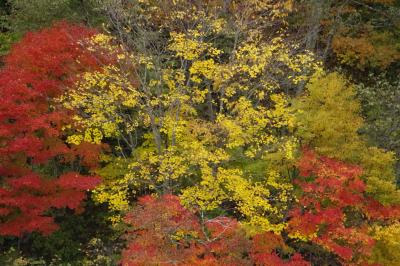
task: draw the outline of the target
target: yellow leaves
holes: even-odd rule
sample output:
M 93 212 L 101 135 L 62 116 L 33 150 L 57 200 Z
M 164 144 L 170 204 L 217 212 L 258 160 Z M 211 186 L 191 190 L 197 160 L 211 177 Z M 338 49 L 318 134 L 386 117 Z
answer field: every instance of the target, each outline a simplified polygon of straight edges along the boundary
M 226 25 L 226 20 L 222 18 L 217 18 L 219 19 L 212 20 L 211 25 L 212 28 L 215 33 L 220 33 Z
M 300 98 L 293 102 L 293 109 L 296 110 L 295 119 L 298 126 L 296 132 L 298 138 L 304 143 L 316 149 L 319 153 L 342 160 L 360 165 L 363 169 L 363 173 L 367 186 L 366 191 L 376 199 L 385 204 L 399 202 L 399 191 L 396 190 L 395 177 L 393 170 L 393 154 L 374 147 L 370 147 L 358 133 L 358 129 L 362 126 L 363 120 L 359 113 L 360 111 L 360 104 L 355 98 L 355 91 L 353 86 L 347 82 L 344 77 L 336 73 L 329 74 L 319 74 L 314 76 L 308 86 L 308 94 Z
M 269 59 L 272 54 L 270 50 L 266 50 L 264 54 L 261 48 L 263 48 L 256 45 L 258 44 L 253 43 L 247 43 L 240 47 L 236 54 L 237 59 L 238 63 L 236 70 L 242 72 L 246 73 L 252 78 L 254 78 L 260 74 L 264 69 L 267 64 L 267 60 Z M 253 63 L 250 66 L 249 62 Z
M 187 173 L 188 169 L 188 163 L 186 162 L 186 158 L 183 157 L 178 153 L 172 149 L 171 148 L 162 155 L 157 158 L 159 166 L 158 167 L 158 173 L 157 182 L 162 183 L 167 180 L 176 180 L 183 176 Z
M 153 59 L 149 56 L 142 55 L 138 55 L 135 57 L 138 65 L 142 65 L 143 66 L 149 70 L 154 70 L 155 66 L 154 67 Z
M 120 49 L 121 48 L 116 45 L 112 43 L 116 40 L 111 35 L 105 34 L 100 33 L 93 36 L 84 42 L 83 43 L 84 47 L 85 45 L 89 51 L 95 51 L 96 53 L 104 55 L 113 54 L 117 53 Z M 117 55 L 120 56 L 124 56 L 122 55 Z
M 373 231 L 374 238 L 377 240 L 380 240 L 388 242 L 388 244 L 393 245 L 399 245 L 400 248 L 400 222 L 396 222 L 388 226 L 383 227 L 379 226 L 376 226 Z
M 235 63 L 233 66 L 234 75 L 241 76 L 242 80 L 247 81 L 253 81 L 257 80 L 257 86 L 258 90 L 256 95 L 261 99 L 265 98 L 265 94 L 280 89 L 281 84 L 276 80 L 286 80 L 296 86 L 301 82 L 308 80 L 311 74 L 320 70 L 321 68 L 319 63 L 315 61 L 314 56 L 310 53 L 293 53 L 294 47 L 285 43 L 281 37 L 277 37 L 273 39 L 268 43 L 264 42 L 260 36 L 257 34 L 241 44 L 235 54 Z
M 109 193 L 102 191 L 102 187 L 101 187 L 95 191 L 94 195 L 97 202 L 102 203 L 106 202 L 108 203 L 111 210 L 121 211 L 125 211 L 129 209 L 129 202 L 127 198 L 125 197 L 127 196 L 126 191 L 121 190 L 117 192 Z M 120 184 L 119 187 L 121 187 Z
M 275 103 L 274 108 L 269 109 L 259 106 L 253 107 L 252 102 L 243 97 L 240 98 L 235 102 L 231 104 L 230 108 L 231 116 L 221 115 L 217 116 L 217 121 L 227 134 L 228 138 L 227 137 L 226 147 L 231 148 L 244 147 L 246 156 L 253 158 L 257 156 L 262 156 L 265 148 L 269 145 L 275 144 L 278 140 L 273 132 L 278 128 L 286 127 L 290 129 L 294 124 L 294 118 L 287 108 L 287 102 L 282 94 L 272 94 L 269 98 Z M 290 151 L 288 154 L 289 158 L 293 152 L 293 147 L 289 145 Z
M 99 129 L 95 128 L 89 128 L 85 130 L 83 140 L 84 141 L 89 143 L 100 144 L 103 137 L 103 135 Z
M 284 44 L 282 37 L 267 42 L 256 25 L 247 31 L 247 16 L 266 11 L 284 9 L 283 5 L 265 1 L 253 0 L 242 4 L 243 14 L 235 11 L 232 17 L 214 12 L 223 8 L 218 1 L 204 11 L 201 3 L 186 10 L 181 7 L 189 5 L 187 1 L 164 1 L 165 6 L 172 7 L 171 13 L 166 14 L 157 1 L 144 1 L 137 12 L 143 12 L 144 18 L 154 19 L 155 13 L 160 15 L 152 26 L 170 33 L 166 53 L 159 57 L 150 53 L 132 54 L 112 45 L 113 40 L 103 36 L 96 37 L 95 44 L 104 51 L 115 49 L 118 63 L 113 66 L 105 66 L 100 70 L 84 74 L 74 90 L 69 91 L 62 99 L 64 106 L 76 112 L 73 126 L 76 134 L 67 138 L 71 143 L 85 141 L 97 143 L 104 140 L 113 142 L 114 154 L 126 158 L 127 162 L 120 169 L 118 160 L 105 162 L 119 172 L 98 188 L 95 198 L 96 202 L 107 202 L 114 212 L 124 212 L 131 196 L 140 191 L 163 193 L 167 191 L 181 191 L 186 205 L 209 211 L 221 208 L 225 202 L 231 202 L 249 231 L 282 231 L 286 226 L 283 220 L 284 207 L 290 198 L 291 185 L 274 169 L 270 154 L 278 154 L 284 163 L 294 160 L 297 144 L 296 140 L 287 136 L 294 126 L 294 119 L 288 108 L 287 98 L 281 93 L 284 86 L 305 80 L 316 65 L 309 54 L 296 55 L 289 45 Z M 237 165 L 245 161 L 256 169 L 254 175 Z M 197 22 L 185 28 L 180 27 L 182 18 Z M 225 8 L 227 13 L 238 8 L 235 3 Z M 230 39 L 236 26 L 239 34 L 237 39 Z M 231 25 L 235 19 L 243 21 L 241 26 Z M 111 175 L 103 171 L 100 175 Z
M 191 79 L 195 82 L 200 83 L 200 81 L 202 81 L 198 76 L 198 75 L 202 75 L 206 78 L 210 80 L 212 80 L 214 76 L 216 65 L 213 59 L 210 59 L 202 61 L 197 61 L 193 62 L 192 66 L 191 66 L 189 71 L 192 76 Z
M 197 30 L 189 30 L 188 35 L 181 33 L 171 32 L 171 39 L 168 48 L 170 51 L 174 51 L 178 57 L 181 57 L 186 60 L 194 60 L 198 59 L 205 53 L 206 53 L 212 56 L 216 56 L 221 55 L 222 51 L 211 46 L 212 45 L 201 40 L 202 33 Z
M 306 235 L 296 231 L 297 232 L 292 232 L 288 235 L 290 238 L 300 240 L 306 242 L 311 240 L 316 237 L 317 237 L 317 233 L 309 234 Z
M 74 116 L 75 125 L 73 126 L 81 133 L 68 138 L 68 142 L 76 144 L 82 141 L 99 144 L 104 137 L 113 137 L 118 136 L 122 133 L 133 132 L 140 122 L 135 116 L 135 112 L 128 116 L 120 109 L 125 107 L 135 109 L 139 107 L 140 93 L 130 82 L 115 66 L 105 66 L 101 71 L 89 72 L 84 74 L 78 84 L 76 89 L 68 91 L 60 100 L 66 108 L 76 110 L 81 110 L 81 112 Z
M 217 119 L 217 121 L 221 126 L 224 129 L 228 132 L 228 140 L 226 146 L 231 149 L 234 148 L 243 146 L 245 144 L 244 133 L 241 126 L 237 124 L 233 121 L 221 115 L 219 115 Z
M 120 214 L 125 211 L 129 209 L 129 202 L 128 198 L 129 194 L 130 180 L 128 177 L 127 172 L 129 161 L 121 158 L 114 158 L 109 156 L 103 155 L 102 159 L 104 163 L 107 163 L 105 167 L 100 169 L 95 172 L 102 176 L 102 182 L 93 192 L 93 198 L 95 202 L 100 203 L 107 203 L 110 210 L 113 214 L 110 220 L 114 223 L 120 222 L 121 218 Z
M 126 59 L 126 58 L 125 54 L 118 54 L 117 57 L 117 59 L 121 60 Z
M 288 103 L 286 99 L 283 94 L 271 94 L 270 98 L 274 103 L 274 107 L 267 111 L 267 115 L 270 119 L 276 128 L 286 127 L 290 129 L 294 127 L 295 120 L 293 114 L 290 113 L 288 109 Z
M 181 57 L 187 60 L 191 60 L 198 59 L 203 52 L 207 49 L 208 45 L 204 43 L 197 41 L 187 37 L 185 34 L 172 32 L 171 35 L 171 42 L 169 46 L 168 45 L 168 49 L 175 52 L 177 56 Z M 193 37 L 198 37 L 199 33 L 200 32 L 195 31 L 193 32 L 192 33 Z
M 162 80 L 171 92 L 171 94 L 173 93 L 180 88 L 184 88 L 186 79 L 184 74 L 182 71 L 178 70 L 175 71 L 171 69 L 164 69 L 162 73 Z M 152 80 L 150 83 L 154 83 Z M 158 81 L 157 82 L 159 85 Z
M 292 189 L 291 185 L 279 182 L 275 178 L 279 178 L 279 174 L 275 172 L 271 172 L 264 181 L 258 182 L 253 182 L 246 178 L 241 170 L 237 169 L 226 169 L 219 167 L 215 176 L 209 174 L 203 175 L 203 178 L 199 186 L 195 186 L 184 190 L 181 197 L 184 204 L 189 207 L 194 207 L 204 211 L 210 211 L 216 209 L 225 201 L 234 201 L 236 205 L 235 209 L 241 216 L 245 217 L 243 223 L 250 231 L 249 233 L 264 231 L 268 231 L 281 232 L 287 225 L 282 222 L 275 222 L 283 220 L 282 211 L 285 205 L 290 199 L 289 194 Z M 281 206 L 276 203 L 283 203 Z M 270 191 L 273 189 L 274 193 Z
M 109 44 L 113 39 L 114 38 L 109 35 L 103 34 L 96 34 L 91 38 L 91 42 L 95 43 L 96 44 L 105 45 L 109 45 Z
M 285 158 L 290 161 L 294 161 L 296 159 L 295 154 L 299 146 L 298 142 L 297 140 L 292 138 L 292 139 L 287 140 L 283 145 L 282 149 L 281 149 L 284 153 L 285 154 Z
M 83 140 L 83 136 L 81 135 L 72 135 L 67 137 L 67 143 L 77 145 L 81 144 Z
M 400 259 L 400 222 L 395 222 L 387 226 L 375 226 L 371 232 L 374 237 L 377 241 L 373 250 L 371 258 L 372 262 L 383 264 L 381 265 L 395 266 Z
M 357 115 L 360 108 L 359 103 L 354 100 L 355 93 L 353 87 L 348 85 L 343 77 L 337 74 L 330 74 L 325 76 L 314 76 L 308 86 L 309 95 L 301 98 L 294 102 L 294 109 L 297 110 L 296 119 L 299 123 L 299 136 L 307 141 L 320 152 L 327 155 L 340 157 L 339 153 L 343 153 L 344 156 L 351 156 L 348 151 L 351 145 L 359 145 L 359 138 L 357 132 L 362 123 L 361 117 Z
M 293 1 L 291 0 L 286 0 L 285 2 L 284 0 L 283 7 L 284 9 L 290 12 L 293 10 Z
M 110 219 L 115 225 L 121 221 L 121 217 L 120 213 L 128 210 L 130 204 L 128 198 L 128 188 L 127 183 L 123 183 L 120 179 L 118 182 L 109 183 L 108 186 L 102 184 L 96 188 L 93 192 L 93 200 L 98 203 L 107 203 L 110 211 L 114 213 L 110 218 Z
M 209 182 L 208 184 L 204 182 L 202 187 L 190 187 L 184 190 L 181 197 L 184 205 L 189 206 L 195 206 L 201 210 L 206 211 L 210 211 L 214 210 L 219 207 L 227 196 L 219 187 L 219 184 L 216 182 Z
M 175 232 L 175 233 L 170 236 L 171 239 L 175 241 L 179 241 L 185 238 L 189 237 L 193 238 L 197 238 L 198 236 L 198 232 L 194 231 L 188 231 L 179 229 L 179 230 Z
M 210 46 L 207 51 L 208 54 L 213 57 L 216 57 L 222 54 L 222 51 L 216 48 Z

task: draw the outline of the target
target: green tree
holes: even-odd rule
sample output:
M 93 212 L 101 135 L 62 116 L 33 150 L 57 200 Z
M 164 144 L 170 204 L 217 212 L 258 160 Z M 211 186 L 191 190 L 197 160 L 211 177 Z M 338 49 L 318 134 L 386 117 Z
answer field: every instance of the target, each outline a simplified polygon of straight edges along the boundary
M 18 32 L 24 32 L 30 30 L 37 30 L 41 28 L 49 26 L 58 20 L 67 20 L 71 22 L 82 22 L 90 26 L 100 25 L 98 24 L 102 22 L 102 17 L 97 7 L 96 1 L 90 0 L 37 0 L 33 1 L 27 0 L 15 0 L 9 1 L 8 5 L 12 8 L 8 19 L 12 30 Z
M 362 108 L 362 114 L 365 119 L 365 123 L 362 128 L 362 131 L 365 132 L 371 142 L 375 145 L 388 150 L 395 152 L 397 158 L 400 158 L 400 121 L 399 117 L 400 111 L 400 105 L 399 101 L 400 97 L 400 81 L 391 79 L 386 75 L 370 75 L 370 83 L 360 84 L 357 87 L 358 96 L 360 100 Z M 397 181 L 400 182 L 400 165 L 397 160 L 396 165 Z

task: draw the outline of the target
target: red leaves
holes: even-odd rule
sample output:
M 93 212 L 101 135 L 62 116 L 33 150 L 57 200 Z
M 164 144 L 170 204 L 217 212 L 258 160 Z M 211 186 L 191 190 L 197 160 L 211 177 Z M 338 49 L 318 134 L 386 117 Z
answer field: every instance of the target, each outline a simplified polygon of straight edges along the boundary
M 57 227 L 52 218 L 45 215 L 50 208 L 68 208 L 78 210 L 86 195 L 86 190 L 94 188 L 99 182 L 99 178 L 82 176 L 76 173 L 66 173 L 59 178 L 50 180 L 35 174 L 31 170 L 35 164 L 44 164 L 55 157 L 59 161 L 80 159 L 93 165 L 93 160 L 98 154 L 100 148 L 86 147 L 82 149 L 70 149 L 63 140 L 62 127 L 69 119 L 69 113 L 64 110 L 57 108 L 53 98 L 59 95 L 73 83 L 77 76 L 84 71 L 98 68 L 105 59 L 96 55 L 84 48 L 80 42 L 94 34 L 93 30 L 83 27 L 60 22 L 51 28 L 34 33 L 29 33 L 17 44 L 13 48 L 11 52 L 5 59 L 5 65 L 0 72 L 0 175 L 2 179 L 0 194 L 0 214 L 2 223 L 0 227 L 0 234 L 17 236 L 34 231 L 38 231 L 46 234 L 54 231 Z
M 256 235 L 253 239 L 253 252 L 254 254 L 261 253 L 271 253 L 275 250 L 274 249 L 278 247 L 282 248 L 286 246 L 281 236 L 277 235 L 273 233 L 267 233 L 269 232 L 261 234 Z
M 132 225 L 133 229 L 128 236 L 133 236 L 134 240 L 129 244 L 127 249 L 123 253 L 122 265 L 145 265 L 146 261 L 151 264 L 163 261 L 178 261 L 182 263 L 185 258 L 190 258 L 193 247 L 189 245 L 190 249 L 179 252 L 178 248 L 179 242 L 179 238 L 174 239 L 174 233 L 181 231 L 188 234 L 194 229 L 197 231 L 198 225 L 195 220 L 193 215 L 187 211 L 179 204 L 179 200 L 169 195 L 165 195 L 160 201 L 150 196 L 146 196 L 139 199 L 137 208 L 126 216 L 126 222 Z
M 137 207 L 127 215 L 126 220 L 134 229 L 127 236 L 132 236 L 134 240 L 129 244 L 127 249 L 123 253 L 122 265 L 141 265 L 156 264 L 164 261 L 167 265 L 171 265 L 175 262 L 181 265 L 186 264 L 196 259 L 196 255 L 201 249 L 194 240 L 197 236 L 196 234 L 201 231 L 200 225 L 194 215 L 185 209 L 181 205 L 177 197 L 170 195 L 165 195 L 159 199 L 148 196 L 143 197 L 139 199 Z
M 80 41 L 93 35 L 93 31 L 83 27 L 70 25 L 65 23 L 59 23 L 53 27 L 36 33 L 29 33 L 17 44 L 13 48 L 11 52 L 5 59 L 5 66 L 0 72 L 0 156 L 11 156 L 17 153 L 22 153 L 41 163 L 57 155 L 53 150 L 56 145 L 58 154 L 68 153 L 65 144 L 58 139 L 61 135 L 60 129 L 64 121 L 68 120 L 68 114 L 61 110 L 56 111 L 50 107 L 53 97 L 58 96 L 75 80 L 76 76 L 86 70 L 97 68 L 102 61 L 79 44 Z
M 75 188 L 81 190 L 88 190 L 96 186 L 100 183 L 100 180 L 97 178 L 86 176 L 79 175 L 79 174 L 74 172 L 70 172 L 60 176 L 58 180 L 56 180 L 56 184 L 64 188 L 73 189 Z
M 336 244 L 331 244 L 331 247 L 332 251 L 338 255 L 346 261 L 351 261 L 353 254 L 353 253 L 352 249 L 348 247 L 344 247 L 340 245 Z
M 304 260 L 303 260 L 302 256 L 297 253 L 292 256 L 289 260 L 285 261 L 280 258 L 275 252 L 276 249 L 287 250 L 288 248 L 281 237 L 282 236 L 267 232 L 262 234 L 256 235 L 253 239 L 252 244 L 251 255 L 250 253 L 252 259 L 256 265 L 271 266 L 306 266 L 311 264 Z
M 304 177 L 315 175 L 324 175 L 331 174 L 340 177 L 349 179 L 359 177 L 362 173 L 362 169 L 358 166 L 347 164 L 343 162 L 323 156 L 319 157 L 315 154 L 315 152 L 307 148 L 304 148 L 301 160 L 298 163 L 298 167 L 300 171 L 300 175 Z
M 58 228 L 51 217 L 38 216 L 24 215 L 19 215 L 18 217 L 6 223 L 0 225 L 0 231 L 1 235 L 5 235 L 20 236 L 24 232 L 29 232 L 36 231 L 41 233 L 47 235 L 54 231 Z
M 95 187 L 98 183 L 99 179 L 95 177 L 86 177 L 71 173 L 63 175 L 60 179 L 46 180 L 42 179 L 38 175 L 31 173 L 32 174 L 16 178 L 8 178 L 5 183 L 6 188 L 0 190 L 0 203 L 1 207 L 0 214 L 5 221 L 0 227 L 0 235 L 9 235 L 20 236 L 24 233 L 34 231 L 38 231 L 46 234 L 50 233 L 57 228 L 52 218 L 45 216 L 45 212 L 52 208 L 63 208 L 78 209 L 82 201 L 86 198 L 86 194 L 85 190 Z
M 40 189 L 41 185 L 41 180 L 39 176 L 35 174 L 32 173 L 32 174 L 25 176 L 8 180 L 8 182 L 7 183 L 13 187 L 15 189 L 21 189 L 25 187 L 25 188 Z
M 258 257 L 255 257 L 255 261 L 256 265 L 269 266 L 306 266 L 310 265 L 310 263 L 304 260 L 300 254 L 298 253 L 294 254 L 288 261 L 283 261 L 277 254 L 273 253 L 269 254 L 268 253 L 265 253 L 261 254 L 256 256 Z
M 339 256 L 344 264 L 361 263 L 370 255 L 375 240 L 368 234 L 368 226 L 374 219 L 381 218 L 389 219 L 390 214 L 385 207 L 366 195 L 365 190 L 366 186 L 360 177 L 362 173 L 360 167 L 344 163 L 330 158 L 319 156 L 311 150 L 303 149 L 303 155 L 298 164 L 301 177 L 295 181 L 303 189 L 303 194 L 299 200 L 299 204 L 291 211 L 291 218 L 289 222 L 289 232 L 298 233 L 305 236 L 313 242 L 322 246 Z M 391 207 L 392 210 L 398 209 Z
M 212 266 L 221 265 L 288 265 L 297 266 L 310 265 L 297 254 L 287 261 L 283 260 L 275 253 L 275 249 L 285 246 L 281 237 L 271 233 L 267 233 L 254 237 L 253 244 L 246 237 L 236 220 L 226 217 L 218 217 L 210 219 L 204 217 L 200 219 L 181 205 L 178 197 L 171 195 L 165 195 L 157 199 L 150 196 L 146 196 L 139 199 L 137 207 L 127 215 L 126 222 L 132 226 L 132 230 L 127 234 L 130 240 L 127 248 L 122 252 L 122 265 L 156 265 L 160 264 L 171 265 L 208 265 Z
M 61 84 L 66 85 L 72 81 L 73 74 L 79 73 L 83 71 L 97 66 L 96 58 L 89 52 L 83 49 L 79 41 L 95 34 L 95 31 L 82 26 L 72 25 L 62 22 L 50 28 L 42 30 L 38 32 L 26 34 L 22 41 L 15 45 L 12 50 L 10 55 L 5 58 L 6 69 L 16 69 L 22 73 L 18 76 L 25 84 L 29 81 L 36 92 L 43 93 L 51 97 L 59 94 L 62 89 Z

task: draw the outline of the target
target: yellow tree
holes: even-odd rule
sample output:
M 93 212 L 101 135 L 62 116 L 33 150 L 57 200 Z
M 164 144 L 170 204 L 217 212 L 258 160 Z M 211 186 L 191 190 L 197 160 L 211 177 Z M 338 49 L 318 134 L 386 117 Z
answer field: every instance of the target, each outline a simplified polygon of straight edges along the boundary
M 162 12 L 164 2 L 143 1 L 137 8 L 161 30 L 165 31 L 166 37 L 156 37 L 166 45 L 160 55 L 151 40 L 143 47 L 141 36 L 132 46 L 129 42 L 119 46 L 117 40 L 107 35 L 98 35 L 87 41 L 89 48 L 111 54 L 115 59 L 114 64 L 104 66 L 102 70 L 83 74 L 75 89 L 63 96 L 61 100 L 65 107 L 75 111 L 74 124 L 69 128 L 70 134 L 68 141 L 72 144 L 78 144 L 83 141 L 94 143 L 106 142 L 112 145 L 114 153 L 104 156 L 105 167 L 97 171 L 105 180 L 95 193 L 97 202 L 107 202 L 112 210 L 117 213 L 129 209 L 129 199 L 141 193 L 179 193 L 184 204 L 199 211 L 203 215 L 213 212 L 230 212 L 238 216 L 250 231 L 282 231 L 285 226 L 284 219 L 287 206 L 292 199 L 291 194 L 290 174 L 285 166 L 292 165 L 297 140 L 289 135 L 293 127 L 294 118 L 289 111 L 285 91 L 308 79 L 308 74 L 319 69 L 311 55 L 295 53 L 296 47 L 285 43 L 280 33 L 267 39 L 265 33 L 269 25 L 267 21 L 255 20 L 254 15 L 269 14 L 272 18 L 284 16 L 276 11 L 286 8 L 280 4 L 266 1 L 249 1 L 256 3 L 256 7 L 236 0 L 228 7 L 216 2 L 212 6 L 191 4 L 190 8 L 182 9 L 178 2 L 170 3 L 173 16 Z M 226 17 L 226 12 L 236 11 L 239 6 L 248 17 L 238 15 Z M 138 29 L 123 28 L 124 32 L 132 30 L 137 34 Z M 143 24 L 141 30 L 149 30 Z
M 382 203 L 387 204 L 400 203 L 399 191 L 396 189 L 394 169 L 394 154 L 375 147 L 371 147 L 357 132 L 363 124 L 363 120 L 360 115 L 360 104 L 355 98 L 355 91 L 352 85 L 342 76 L 336 73 L 330 74 L 319 74 L 314 76 L 307 87 L 308 93 L 305 95 L 295 100 L 292 108 L 296 113 L 296 123 L 298 124 L 297 135 L 304 145 L 312 146 L 321 154 L 359 165 L 363 168 L 363 175 L 366 181 L 367 187 L 367 192 Z
M 388 208 L 394 207 L 389 213 L 395 216 L 400 202 L 400 193 L 395 184 L 394 164 L 395 158 L 393 153 L 369 145 L 358 132 L 359 128 L 363 125 L 363 120 L 360 115 L 360 104 L 355 98 L 355 91 L 353 87 L 344 77 L 337 73 L 326 74 L 321 73 L 314 76 L 308 85 L 306 94 L 294 100 L 292 107 L 295 113 L 296 128 L 296 135 L 302 144 L 314 148 L 318 153 L 361 166 L 362 170 L 362 177 L 366 184 L 366 193 L 373 197 Z M 396 265 L 400 248 L 398 241 L 400 234 L 398 221 L 386 218 L 386 220 L 369 228 L 369 233 L 376 241 L 371 258 L 371 262 L 387 265 Z M 376 210 L 380 210 L 383 206 L 375 206 Z

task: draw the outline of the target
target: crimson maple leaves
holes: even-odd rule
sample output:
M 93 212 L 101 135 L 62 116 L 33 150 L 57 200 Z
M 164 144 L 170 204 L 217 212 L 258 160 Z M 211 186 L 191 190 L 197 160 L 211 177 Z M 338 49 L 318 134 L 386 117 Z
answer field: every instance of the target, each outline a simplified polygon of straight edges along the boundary
M 39 174 L 39 170 L 44 166 L 53 164 L 64 165 L 68 170 L 68 163 L 77 159 L 80 154 L 77 148 L 72 149 L 65 144 L 61 128 L 69 119 L 69 114 L 61 109 L 57 109 L 53 101 L 54 97 L 58 96 L 74 82 L 75 76 L 85 70 L 96 68 L 99 63 L 99 59 L 82 47 L 79 41 L 89 37 L 95 33 L 91 30 L 83 27 L 59 23 L 53 27 L 36 33 L 28 33 L 21 42 L 14 46 L 11 52 L 5 59 L 5 65 L 0 72 L 0 176 L 1 180 L 0 199 L 0 217 L 1 221 L 0 234 L 5 235 L 21 236 L 23 233 L 35 231 L 46 233 L 54 231 L 57 227 L 53 219 L 45 213 L 52 208 L 63 208 L 78 209 L 82 201 L 86 196 L 86 190 L 93 188 L 99 183 L 98 177 L 82 176 L 75 172 L 57 173 L 57 168 L 52 169 L 52 174 Z M 90 151 L 96 154 L 97 148 Z
M 337 160 L 322 156 L 318 156 L 315 152 L 309 149 L 303 149 L 303 154 L 298 164 L 300 176 L 295 182 L 299 185 L 303 193 L 297 205 L 290 211 L 289 232 L 293 234 L 298 234 L 307 240 L 319 245 L 338 256 L 344 265 L 359 265 L 366 262 L 372 251 L 375 242 L 369 231 L 371 224 L 378 222 L 382 224 L 400 218 L 399 206 L 384 206 L 366 194 L 366 186 L 362 180 L 362 169 L 357 166 L 341 162 Z

